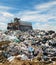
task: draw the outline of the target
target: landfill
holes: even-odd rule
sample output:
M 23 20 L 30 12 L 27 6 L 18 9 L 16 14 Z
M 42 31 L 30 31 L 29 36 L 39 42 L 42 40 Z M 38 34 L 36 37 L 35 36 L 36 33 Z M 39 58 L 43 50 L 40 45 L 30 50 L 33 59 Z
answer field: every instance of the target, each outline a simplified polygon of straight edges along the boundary
M 38 30 L 33 30 L 23 31 L 17 30 L 15 31 L 0 31 L 0 65 L 42 65 L 40 64 L 45 65 L 56 65 L 56 32 L 51 30 L 50 31 Z

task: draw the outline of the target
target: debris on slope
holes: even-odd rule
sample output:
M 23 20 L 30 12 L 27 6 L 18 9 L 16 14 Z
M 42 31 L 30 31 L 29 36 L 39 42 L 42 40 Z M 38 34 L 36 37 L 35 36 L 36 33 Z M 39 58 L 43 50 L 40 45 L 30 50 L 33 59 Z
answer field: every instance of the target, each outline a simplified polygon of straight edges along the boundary
M 49 31 L 45 32 L 47 31 L 37 30 L 31 30 L 24 32 L 23 32 L 19 30 L 20 31 L 8 31 L 10 32 L 6 31 L 8 32 L 6 33 L 2 31 L 0 31 L 0 62 L 3 62 L 1 63 L 6 62 L 7 62 L 7 61 L 11 63 L 11 62 L 15 60 L 14 64 L 15 63 L 19 63 L 15 61 L 17 60 L 14 58 L 20 59 L 16 61 L 22 60 L 20 61 L 25 61 L 27 63 L 25 60 L 29 61 L 34 62 L 33 65 L 34 65 L 34 64 L 36 61 L 41 62 L 54 63 L 55 65 L 56 59 L 56 33 L 53 31 Z M 26 65 L 25 62 L 24 65 Z M 29 65 L 29 63 L 27 64 Z

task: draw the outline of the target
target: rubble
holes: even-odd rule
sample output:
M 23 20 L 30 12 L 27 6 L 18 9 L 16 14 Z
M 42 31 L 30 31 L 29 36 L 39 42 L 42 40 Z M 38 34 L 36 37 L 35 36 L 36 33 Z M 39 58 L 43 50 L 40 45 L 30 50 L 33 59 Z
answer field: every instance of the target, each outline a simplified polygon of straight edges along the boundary
M 49 31 L 45 32 L 47 31 L 37 30 L 31 30 L 23 32 L 19 30 L 20 31 L 8 31 L 10 32 L 6 31 L 7 32 L 0 31 L 0 52 L 1 50 L 0 54 L 0 56 L 2 51 L 2 56 L 0 57 L 4 56 L 2 57 L 6 58 L 6 61 L 7 59 L 10 63 L 11 62 L 16 58 L 20 59 L 19 58 L 21 59 L 19 60 L 29 60 L 34 61 L 32 60 L 37 58 L 37 61 L 40 61 L 38 62 L 43 61 L 41 62 L 46 61 L 50 61 L 55 63 L 56 59 L 56 38 L 55 34 L 56 34 L 54 31 Z

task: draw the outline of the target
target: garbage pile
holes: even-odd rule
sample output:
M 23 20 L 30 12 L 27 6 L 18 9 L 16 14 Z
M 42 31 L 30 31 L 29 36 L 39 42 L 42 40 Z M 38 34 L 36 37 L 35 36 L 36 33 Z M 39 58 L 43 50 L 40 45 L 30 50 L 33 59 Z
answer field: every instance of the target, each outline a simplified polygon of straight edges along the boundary
M 25 32 L 19 31 L 21 30 L 18 30 L 14 31 L 5 31 L 7 32 L 0 31 L 0 49 L 1 53 L 0 54 L 2 53 L 3 57 L 4 57 L 10 62 L 14 59 L 16 58 L 22 60 L 32 60 L 37 58 L 37 60 L 42 61 L 50 61 L 51 62 L 56 61 L 56 35 L 55 31 L 50 30 L 50 31 L 36 30 L 30 30 Z M 2 43 L 3 41 L 3 45 Z

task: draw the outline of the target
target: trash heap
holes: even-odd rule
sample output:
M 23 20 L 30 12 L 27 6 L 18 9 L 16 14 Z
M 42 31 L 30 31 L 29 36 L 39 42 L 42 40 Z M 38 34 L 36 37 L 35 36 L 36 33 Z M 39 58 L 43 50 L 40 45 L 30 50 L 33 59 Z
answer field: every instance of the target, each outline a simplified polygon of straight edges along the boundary
M 18 30 L 14 31 L 5 31 L 7 32 L 0 31 L 0 55 L 2 55 L 4 59 L 5 57 L 7 61 L 8 60 L 10 62 L 14 60 L 16 58 L 22 60 L 29 60 L 34 61 L 32 60 L 37 59 L 39 61 L 50 61 L 51 62 L 56 61 L 56 35 L 55 31 L 50 30 L 50 31 L 36 30 L 30 30 L 25 32 L 19 31 L 21 30 Z M 1 62 L 1 58 L 0 60 Z

